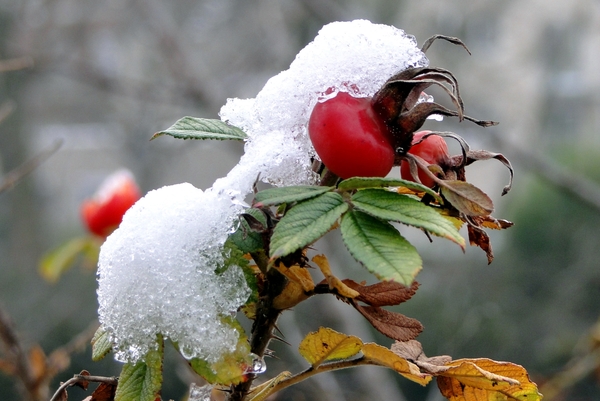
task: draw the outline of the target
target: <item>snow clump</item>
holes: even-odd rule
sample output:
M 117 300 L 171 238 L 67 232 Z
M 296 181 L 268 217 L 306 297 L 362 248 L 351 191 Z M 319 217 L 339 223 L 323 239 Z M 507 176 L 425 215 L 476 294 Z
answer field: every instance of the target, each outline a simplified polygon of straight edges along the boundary
M 221 322 L 219 315 L 234 313 L 246 300 L 250 293 L 240 268 L 232 266 L 222 275 L 214 274 L 215 269 L 223 260 L 223 244 L 246 206 L 245 201 L 257 179 L 277 186 L 315 184 L 319 179 L 311 169 L 311 157 L 316 157 L 307 133 L 308 119 L 315 104 L 328 91 L 346 91 L 355 96 L 372 96 L 389 77 L 404 69 L 428 65 L 428 60 L 418 48 L 415 39 L 394 27 L 374 24 L 364 20 L 337 22 L 324 26 L 316 38 L 301 51 L 288 69 L 270 79 L 255 99 L 229 99 L 220 112 L 221 119 L 244 130 L 248 135 L 244 155 L 227 176 L 217 180 L 211 188 L 204 192 L 186 183 L 151 191 L 127 212 L 120 227 L 107 239 L 101 249 L 98 274 L 99 286 L 98 292 L 100 321 L 114 343 L 118 361 L 137 361 L 155 346 L 156 333 L 160 333 L 178 343 L 185 356 L 215 361 L 224 353 L 235 348 L 238 333 Z

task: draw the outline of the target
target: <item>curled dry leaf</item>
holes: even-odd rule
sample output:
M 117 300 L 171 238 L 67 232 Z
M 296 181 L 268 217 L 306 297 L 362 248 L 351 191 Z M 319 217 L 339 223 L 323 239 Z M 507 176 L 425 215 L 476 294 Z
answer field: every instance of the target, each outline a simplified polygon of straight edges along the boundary
M 514 176 L 514 171 L 512 166 L 509 160 L 503 155 L 499 153 L 495 153 L 484 150 L 475 150 L 467 152 L 467 165 L 479 160 L 484 160 L 495 159 L 499 161 L 507 167 L 509 171 L 510 175 L 509 183 L 503 188 L 502 195 L 504 195 L 509 192 L 512 187 L 513 180 Z
M 426 374 L 421 372 L 417 366 L 411 362 L 397 355 L 387 348 L 373 343 L 367 343 L 363 345 L 362 352 L 365 357 L 366 358 L 378 365 L 388 367 L 394 370 L 406 378 L 422 385 L 423 386 L 427 384 L 431 381 L 431 375 Z
M 344 279 L 343 283 L 352 289 L 358 292 L 359 294 L 355 299 L 371 306 L 393 306 L 408 301 L 416 292 L 420 284 L 414 280 L 410 287 L 394 281 L 384 281 L 371 285 L 366 286 L 349 279 Z
M 469 240 L 471 245 L 480 247 L 486 254 L 489 265 L 493 260 L 494 256 L 490 239 L 486 232 L 482 230 L 482 229 L 471 224 L 467 225 L 468 231 Z
M 362 306 L 352 299 L 350 301 L 351 305 L 367 319 L 375 329 L 390 338 L 400 341 L 406 341 L 414 339 L 422 332 L 423 328 L 422 324 L 417 320 L 396 312 L 391 312 L 375 306 Z
M 415 340 L 402 342 L 396 341 L 391 347 L 392 352 L 403 358 L 404 358 L 414 363 L 427 373 L 434 375 L 446 370 L 447 370 L 446 364 L 451 362 L 452 358 L 446 355 L 430 357 L 428 357 L 424 354 L 421 343 Z
M 440 180 L 441 191 L 445 198 L 458 210 L 468 216 L 486 216 L 492 213 L 494 207 L 491 198 L 481 190 L 468 182 L 457 180 Z

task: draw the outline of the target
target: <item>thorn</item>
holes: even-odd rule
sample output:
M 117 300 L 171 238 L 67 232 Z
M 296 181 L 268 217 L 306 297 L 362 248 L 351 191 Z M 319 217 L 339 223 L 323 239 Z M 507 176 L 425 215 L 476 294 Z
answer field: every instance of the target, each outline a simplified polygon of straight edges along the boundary
M 277 340 L 289 346 L 291 346 L 291 344 L 283 339 L 283 338 L 280 337 L 275 335 L 272 335 L 271 337 L 272 339 Z
M 285 336 L 282 331 L 281 331 L 277 325 L 278 324 L 274 324 L 273 326 L 276 331 L 277 329 L 277 331 L 281 336 L 281 337 L 285 338 Z

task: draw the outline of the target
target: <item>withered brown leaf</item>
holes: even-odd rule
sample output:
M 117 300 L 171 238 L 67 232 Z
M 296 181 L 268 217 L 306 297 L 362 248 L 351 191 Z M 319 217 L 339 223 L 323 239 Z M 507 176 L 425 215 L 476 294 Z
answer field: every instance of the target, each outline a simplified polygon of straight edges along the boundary
M 430 374 L 435 375 L 448 369 L 445 365 L 453 360 L 451 357 L 446 355 L 432 357 L 428 357 L 424 354 L 421 343 L 415 340 L 401 342 L 397 341 L 391 346 L 391 350 L 397 355 L 414 363 L 424 371 Z
M 390 338 L 400 341 L 406 341 L 414 339 L 422 332 L 423 328 L 422 324 L 417 320 L 396 312 L 388 311 L 376 306 L 361 306 L 353 299 L 348 300 L 353 307 L 363 315 L 371 324 L 378 331 Z
M 480 247 L 486 254 L 489 265 L 493 261 L 494 257 L 492 247 L 489 236 L 481 229 L 470 224 L 468 226 L 468 234 L 469 240 L 471 245 Z
M 342 282 L 360 294 L 356 299 L 371 306 L 388 306 L 397 305 L 410 299 L 416 292 L 420 284 L 414 280 L 410 287 L 394 281 L 384 281 L 368 286 L 362 285 L 350 279 L 346 279 Z
M 91 401 L 114 401 L 116 390 L 116 384 L 102 382 L 98 386 L 94 391 L 91 396 Z

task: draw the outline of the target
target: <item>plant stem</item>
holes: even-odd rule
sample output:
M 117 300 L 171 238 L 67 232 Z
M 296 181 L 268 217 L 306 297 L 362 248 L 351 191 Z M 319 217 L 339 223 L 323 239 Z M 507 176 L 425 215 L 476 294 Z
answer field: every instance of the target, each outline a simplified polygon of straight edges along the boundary
M 378 365 L 369 359 L 364 357 L 361 357 L 356 359 L 340 361 L 317 366 L 316 368 L 311 367 L 287 379 L 280 382 L 271 389 L 270 394 L 273 394 L 284 389 L 307 379 L 317 374 L 325 372 L 349 368 L 364 365 Z
M 261 359 L 263 357 L 270 341 L 273 337 L 273 331 L 281 311 L 273 308 L 272 304 L 275 297 L 280 294 L 284 287 L 286 282 L 286 278 L 274 268 L 268 269 L 264 264 L 268 261 L 264 258 L 257 258 L 255 261 L 262 272 L 266 272 L 264 287 L 261 292 L 256 312 L 256 317 L 252 326 L 252 331 L 250 343 L 251 352 Z M 251 373 L 245 382 L 233 386 L 229 397 L 229 401 L 244 401 L 248 392 L 256 375 Z

